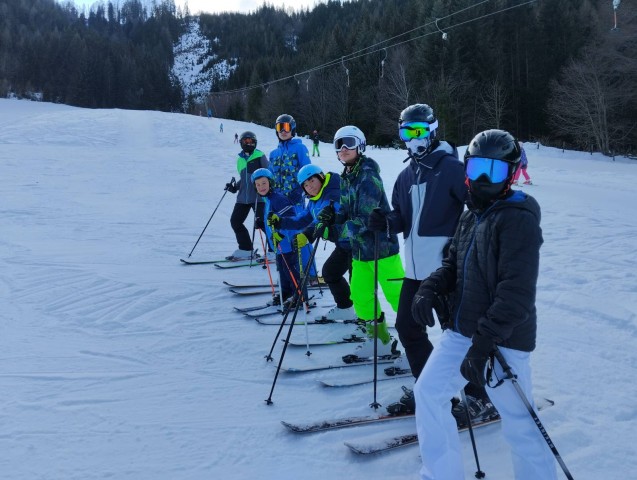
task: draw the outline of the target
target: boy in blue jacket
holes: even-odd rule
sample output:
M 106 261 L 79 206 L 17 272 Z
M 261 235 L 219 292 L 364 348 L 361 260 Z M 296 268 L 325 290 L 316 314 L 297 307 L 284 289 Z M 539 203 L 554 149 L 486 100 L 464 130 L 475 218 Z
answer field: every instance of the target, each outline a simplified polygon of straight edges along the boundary
M 308 204 L 303 212 L 293 217 L 282 218 L 280 224 L 281 228 L 296 229 L 303 231 L 294 237 L 294 245 L 296 249 L 302 248 L 315 240 L 314 231 L 318 221 L 318 216 L 322 209 L 332 204 L 337 211 L 340 204 L 340 175 L 329 171 L 326 175 L 318 165 L 310 164 L 305 166 L 299 171 L 297 179 L 309 200 Z M 350 297 L 351 293 L 349 284 L 344 277 L 345 273 L 351 270 L 352 260 L 351 250 L 348 239 L 329 238 L 335 242 L 335 247 L 323 266 L 323 276 L 336 302 L 336 306 L 329 310 L 326 314 L 317 316 L 315 320 L 358 320 Z
M 276 254 L 276 263 L 280 279 L 280 298 L 275 297 L 273 300 L 276 305 L 281 299 L 284 303 L 292 298 L 297 291 L 297 287 L 300 283 L 298 256 L 296 249 L 292 246 L 292 240 L 299 230 L 278 229 L 277 226 L 282 218 L 293 216 L 295 212 L 293 203 L 286 197 L 275 190 L 273 186 L 274 182 L 272 172 L 268 169 L 262 168 L 255 171 L 252 175 L 252 180 L 258 194 L 264 203 L 264 219 L 266 235 L 270 247 Z M 307 289 L 304 289 L 302 298 L 307 300 Z

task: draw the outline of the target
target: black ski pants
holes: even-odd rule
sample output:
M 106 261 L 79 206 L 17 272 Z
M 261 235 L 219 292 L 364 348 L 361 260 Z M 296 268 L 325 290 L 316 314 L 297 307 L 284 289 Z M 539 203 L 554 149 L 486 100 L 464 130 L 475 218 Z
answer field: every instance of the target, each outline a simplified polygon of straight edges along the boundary
M 231 227 L 235 233 L 239 249 L 244 250 L 253 250 L 252 241 L 250 234 L 246 227 L 245 228 L 244 223 L 247 218 L 250 211 L 254 209 L 254 204 L 248 204 L 236 203 L 232 212 L 230 220 Z M 257 205 L 256 215 L 263 217 L 264 202 L 258 202 Z
M 404 278 L 399 301 L 396 322 L 396 327 L 400 341 L 403 347 L 413 375 L 417 379 L 423 368 L 426 362 L 433 350 L 433 345 L 429 339 L 426 331 L 414 319 L 411 313 L 411 307 L 414 298 L 420 285 L 421 281 L 412 279 Z
M 352 257 L 351 252 L 342 248 L 337 245 L 324 264 L 322 268 L 322 275 L 332 294 L 336 302 L 338 308 L 349 308 L 354 305 L 350 297 L 350 288 L 349 283 L 345 280 L 344 275 L 349 271 L 351 276 Z

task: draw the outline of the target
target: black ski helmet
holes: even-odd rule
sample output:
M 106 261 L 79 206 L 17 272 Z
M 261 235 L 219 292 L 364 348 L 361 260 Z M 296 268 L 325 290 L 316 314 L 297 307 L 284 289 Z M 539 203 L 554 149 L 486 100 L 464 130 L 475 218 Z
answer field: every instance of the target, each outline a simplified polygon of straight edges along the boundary
M 435 140 L 437 136 L 437 132 L 438 122 L 432 107 L 426 104 L 413 104 L 404 109 L 401 113 L 399 118 L 398 125 L 399 131 L 403 124 L 414 122 L 423 122 L 429 124 L 429 136 L 423 139 L 406 141 L 406 145 L 412 157 L 416 159 L 420 159 L 429 154 L 438 144 Z
M 497 129 L 490 129 L 482 132 L 476 135 L 470 142 L 464 155 L 465 165 L 468 157 L 481 157 L 502 160 L 513 165 L 517 165 L 520 161 L 521 155 L 521 150 L 518 142 L 509 132 Z
M 296 122 L 294 118 L 290 115 L 288 114 L 282 114 L 276 119 L 275 126 L 281 123 L 289 123 L 291 126 L 291 131 L 292 137 L 296 136 Z M 277 133 L 277 139 L 278 137 L 278 132 L 274 132 Z
M 468 145 L 464 155 L 465 171 L 469 158 L 474 157 L 480 157 L 504 161 L 509 164 L 508 176 L 503 182 L 491 183 L 489 179 L 482 176 L 475 180 L 468 180 L 469 188 L 474 203 L 478 206 L 487 204 L 491 201 L 506 195 L 510 188 L 514 174 L 519 164 L 521 156 L 521 149 L 516 139 L 508 132 L 498 129 L 490 129 L 477 134 Z
M 251 131 L 245 131 L 240 135 L 239 140 L 242 150 L 249 154 L 252 154 L 256 148 L 257 144 L 257 138 L 255 133 Z M 252 139 L 254 143 L 252 145 L 248 145 L 244 144 L 244 139 Z
M 400 115 L 399 122 L 399 127 L 401 123 L 411 122 L 421 122 L 434 123 L 436 119 L 433 109 L 429 105 L 425 104 L 415 104 L 409 106 L 402 111 Z

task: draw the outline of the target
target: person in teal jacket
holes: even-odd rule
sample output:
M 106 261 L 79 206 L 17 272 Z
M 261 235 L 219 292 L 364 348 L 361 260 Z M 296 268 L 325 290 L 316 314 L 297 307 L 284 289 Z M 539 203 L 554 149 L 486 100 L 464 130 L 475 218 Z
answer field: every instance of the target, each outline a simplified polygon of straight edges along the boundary
M 240 137 L 241 152 L 237 156 L 237 168 L 239 179 L 236 183 L 226 183 L 226 189 L 232 193 L 237 193 L 237 199 L 230 219 L 230 223 L 237 239 L 238 247 L 227 259 L 250 259 L 253 254 L 253 246 L 251 237 L 244 223 L 251 209 L 255 211 L 256 218 L 263 218 L 263 202 L 257 202 L 258 197 L 250 175 L 259 168 L 267 168 L 269 163 L 264 153 L 257 149 L 257 138 L 254 132 L 244 131 Z
M 341 176 L 341 187 L 340 208 L 336 210 L 330 207 L 325 207 L 319 215 L 318 233 L 337 236 L 349 240 L 352 256 L 351 296 L 358 318 L 366 323 L 367 341 L 358 346 L 353 355 L 360 358 L 368 358 L 374 356 L 374 312 L 378 313 L 378 356 L 396 356 L 400 354 L 395 348 L 397 342 L 392 340 L 380 305 L 374 297 L 375 254 L 376 238 L 378 239 L 378 281 L 387 301 L 395 312 L 397 311 L 404 271 L 399 253 L 399 246 L 396 234 L 388 233 L 377 234 L 368 228 L 369 215 L 377 206 L 387 213 L 391 210 L 383 185 L 378 164 L 372 159 L 364 155 L 366 140 L 362 131 L 354 126 L 345 126 L 337 131 L 334 138 L 334 146 L 339 160 L 345 168 Z

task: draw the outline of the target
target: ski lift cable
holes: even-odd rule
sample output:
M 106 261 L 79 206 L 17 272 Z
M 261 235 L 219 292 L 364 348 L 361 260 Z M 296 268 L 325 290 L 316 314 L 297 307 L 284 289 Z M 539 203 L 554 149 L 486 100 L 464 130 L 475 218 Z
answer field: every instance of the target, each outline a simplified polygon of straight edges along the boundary
M 396 39 L 410 33 L 427 26 L 435 25 L 437 28 L 437 22 L 450 17 L 468 9 L 492 0 L 485 0 L 474 5 L 432 21 L 396 36 L 373 45 L 351 53 L 325 63 L 300 72 L 273 80 L 270 80 L 262 83 L 219 92 L 211 92 L 211 95 L 224 95 L 242 92 L 264 87 L 292 79 L 296 79 L 297 75 L 311 74 L 313 72 L 338 65 L 344 66 L 344 62 L 357 59 L 377 52 L 402 45 L 435 34 L 439 34 L 438 30 L 430 32 L 370 51 L 367 50 Z M 539 0 L 528 0 L 528 1 L 485 14 L 478 17 L 445 27 L 446 32 L 450 30 L 517 8 L 525 6 L 536 2 Z
M 435 21 L 430 22 L 412 29 L 390 38 L 381 41 L 357 51 L 346 55 L 338 59 L 335 59 L 301 72 L 274 80 L 272 80 L 259 84 L 218 92 L 213 92 L 214 95 L 231 94 L 263 87 L 267 84 L 268 86 L 272 84 L 289 80 L 297 75 L 301 75 L 306 73 L 311 74 L 312 72 L 322 70 L 342 63 L 344 59 L 349 60 L 359 58 L 361 53 L 373 48 L 409 34 L 421 29 L 433 25 Z M 441 20 L 448 19 L 465 11 L 491 1 L 492 0 L 485 0 L 459 10 L 437 20 Z M 365 54 L 365 55 L 377 52 L 377 49 Z M 391 48 L 392 44 L 388 47 L 382 47 L 382 49 Z M 416 37 L 416 39 L 422 37 Z

